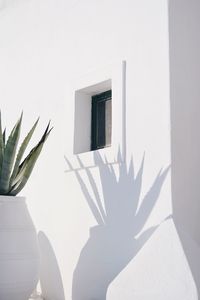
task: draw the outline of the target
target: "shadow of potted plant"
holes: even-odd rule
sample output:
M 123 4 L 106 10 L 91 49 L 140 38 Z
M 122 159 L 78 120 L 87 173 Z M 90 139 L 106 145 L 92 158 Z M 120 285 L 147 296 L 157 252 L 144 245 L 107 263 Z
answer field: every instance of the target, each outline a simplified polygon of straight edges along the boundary
M 19 140 L 22 121 L 22 113 L 21 116 L 12 130 L 7 140 L 6 137 L 6 130 L 2 131 L 1 118 L 0 114 L 0 246 L 0 299 L 5 300 L 27 300 L 38 282 L 39 266 L 39 255 L 37 237 L 36 231 L 26 205 L 26 197 L 16 196 L 24 187 L 28 180 L 45 142 L 51 130 L 49 122 L 45 131 L 40 140 L 37 144 L 23 160 L 23 156 L 38 123 L 37 120 L 23 141 L 17 153 L 18 144 Z
M 153 233 L 159 225 L 143 230 L 144 226 L 148 219 L 158 198 L 165 179 L 169 170 L 169 167 L 164 170 L 159 172 L 148 191 L 140 203 L 142 184 L 142 179 L 144 163 L 144 157 L 141 163 L 138 173 L 134 173 L 133 160 L 128 167 L 122 160 L 121 154 L 119 150 L 118 161 L 119 177 L 117 176 L 112 164 L 103 161 L 102 157 L 96 152 L 94 152 L 94 158 L 95 164 L 99 169 L 101 183 L 103 195 L 103 199 L 101 199 L 100 194 L 93 175 L 90 169 L 84 166 L 79 157 L 77 156 L 81 169 L 85 171 L 93 192 L 94 197 L 89 191 L 88 187 L 79 173 L 79 171 L 73 168 L 69 160 L 65 158 L 70 170 L 74 172 L 89 206 L 96 220 L 98 225 L 90 228 L 90 235 L 85 245 L 81 251 L 73 276 L 72 297 L 73 300 L 79 300 L 98 299 L 105 300 L 108 288 L 110 284 L 114 279 L 128 264 L 136 255 Z

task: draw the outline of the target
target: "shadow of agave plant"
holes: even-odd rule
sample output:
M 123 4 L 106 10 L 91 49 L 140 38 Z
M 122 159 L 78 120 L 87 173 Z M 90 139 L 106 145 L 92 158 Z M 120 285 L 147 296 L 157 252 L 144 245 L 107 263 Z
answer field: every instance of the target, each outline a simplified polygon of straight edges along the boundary
M 105 300 L 107 291 L 109 285 L 114 279 L 128 264 L 151 236 L 155 230 L 159 225 L 151 227 L 140 234 L 158 198 L 165 179 L 169 170 L 169 167 L 159 172 L 148 192 L 144 197 L 140 206 L 139 206 L 142 184 L 142 179 L 144 164 L 144 157 L 141 163 L 138 173 L 135 176 L 133 161 L 132 159 L 128 168 L 127 164 L 122 162 L 120 150 L 118 156 L 119 166 L 119 176 L 118 180 L 112 164 L 104 163 L 102 157 L 96 152 L 94 152 L 94 158 L 95 164 L 99 169 L 103 193 L 104 206 L 103 204 L 94 178 L 89 168 L 85 168 L 79 157 L 77 156 L 81 169 L 84 169 L 95 196 L 95 201 L 92 197 L 87 187 L 78 170 L 73 168 L 69 160 L 65 158 L 70 170 L 74 172 L 89 206 L 98 224 L 98 225 L 90 229 L 90 236 L 81 252 L 73 275 L 72 300 Z

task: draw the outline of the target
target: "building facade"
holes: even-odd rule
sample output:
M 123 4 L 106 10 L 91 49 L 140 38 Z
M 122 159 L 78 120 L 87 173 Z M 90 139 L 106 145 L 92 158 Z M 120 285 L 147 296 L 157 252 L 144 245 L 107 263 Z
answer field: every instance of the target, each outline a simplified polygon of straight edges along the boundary
M 50 118 L 54 128 L 29 183 L 23 192 L 38 232 L 41 255 L 41 285 L 43 294 L 47 300 L 134 299 L 140 300 L 198 299 L 199 275 L 198 261 L 200 236 L 198 215 L 199 205 L 198 163 L 199 137 L 198 133 L 199 121 L 199 52 L 199 1 L 186 1 L 148 0 L 100 1 L 28 0 L 16 2 L 2 3 L 0 14 L 0 99 L 3 121 L 9 128 L 20 113 L 24 110 L 24 134 L 39 115 L 41 131 Z M 92 97 L 112 90 L 112 107 L 109 147 L 91 150 L 91 115 Z

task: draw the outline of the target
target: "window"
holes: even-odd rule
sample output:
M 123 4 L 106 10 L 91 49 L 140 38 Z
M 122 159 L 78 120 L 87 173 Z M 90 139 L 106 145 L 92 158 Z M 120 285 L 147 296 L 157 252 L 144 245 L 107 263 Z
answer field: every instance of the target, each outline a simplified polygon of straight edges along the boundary
M 71 121 L 71 125 L 67 132 L 67 137 L 74 140 L 70 143 L 66 144 L 66 154 L 76 160 L 77 158 L 73 156 L 78 154 L 84 162 L 85 166 L 91 166 L 95 163 L 93 153 L 95 150 L 101 155 L 106 157 L 106 161 L 110 163 L 118 161 L 118 157 L 117 155 L 119 148 L 123 150 L 123 161 L 125 156 L 125 117 L 125 99 L 126 69 L 125 62 L 118 61 L 112 64 L 107 64 L 92 72 L 83 74 L 79 77 L 71 82 L 71 87 L 69 90 L 69 96 L 75 100 L 68 103 L 72 107 L 68 111 L 68 116 Z
M 91 150 L 95 150 L 111 146 L 112 124 L 112 92 L 113 91 L 109 90 L 102 93 L 92 96 L 92 108 L 91 129 Z

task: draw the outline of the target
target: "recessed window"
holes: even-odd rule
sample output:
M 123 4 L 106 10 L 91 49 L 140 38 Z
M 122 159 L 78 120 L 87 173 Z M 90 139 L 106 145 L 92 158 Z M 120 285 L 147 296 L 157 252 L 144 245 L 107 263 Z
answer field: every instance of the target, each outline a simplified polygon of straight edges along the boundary
M 112 84 L 111 79 L 109 79 L 98 83 L 75 91 L 75 105 L 74 134 L 74 154 L 78 154 L 88 152 L 99 149 L 105 148 L 111 145 L 112 124 L 112 109 L 111 105 L 112 91 Z
M 112 92 L 113 91 L 109 90 L 102 93 L 97 94 L 92 96 L 92 100 L 91 129 L 91 150 L 96 150 L 107 147 L 111 146 L 112 124 Z
M 69 95 L 72 100 L 67 104 L 71 106 L 68 117 L 74 121 L 74 127 L 71 123 L 71 127 L 67 129 L 67 137 L 73 142 L 67 143 L 66 141 L 66 152 L 67 156 L 72 158 L 77 163 L 75 154 L 80 156 L 85 166 L 93 166 L 95 163 L 95 158 L 92 153 L 96 152 L 106 158 L 104 162 L 114 162 L 119 161 L 117 155 L 119 148 L 122 150 L 122 160 L 125 160 L 126 151 L 126 126 L 125 121 L 126 75 L 126 65 L 125 61 L 115 61 L 117 62 L 106 64 L 105 66 L 99 65 L 99 68 L 89 73 L 87 71 L 83 74 L 72 81 L 69 91 Z

